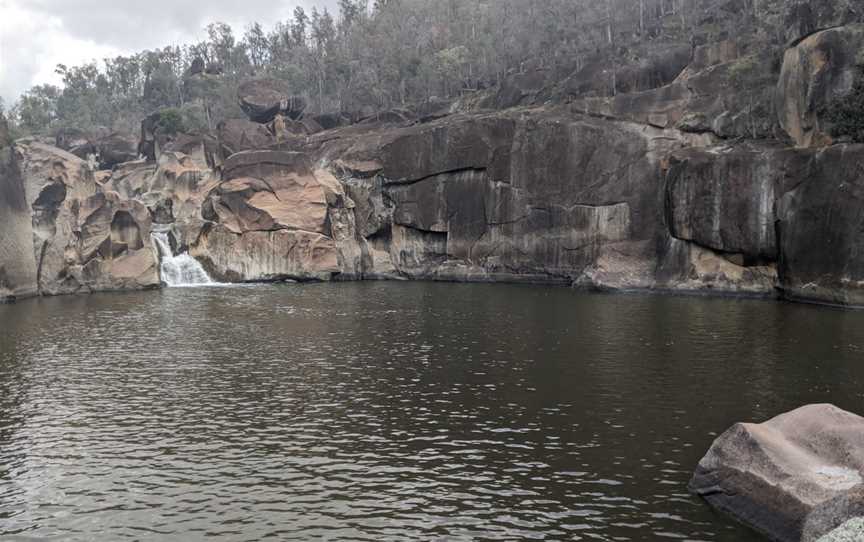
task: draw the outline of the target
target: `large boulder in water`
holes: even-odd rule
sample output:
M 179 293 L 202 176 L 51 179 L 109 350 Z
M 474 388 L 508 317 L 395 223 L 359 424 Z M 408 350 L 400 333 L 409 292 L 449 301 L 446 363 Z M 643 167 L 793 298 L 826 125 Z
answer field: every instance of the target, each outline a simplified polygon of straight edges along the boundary
M 299 96 L 292 96 L 285 82 L 271 78 L 247 80 L 238 87 L 238 101 L 241 108 L 252 121 L 264 124 L 271 122 L 279 113 L 296 120 L 300 118 L 306 108 L 305 99 Z
M 809 405 L 761 424 L 739 423 L 720 436 L 700 463 L 690 483 L 690 489 L 714 506 L 779 542 L 813 541 L 862 512 L 864 504 L 862 496 L 864 465 L 864 419 L 831 405 Z

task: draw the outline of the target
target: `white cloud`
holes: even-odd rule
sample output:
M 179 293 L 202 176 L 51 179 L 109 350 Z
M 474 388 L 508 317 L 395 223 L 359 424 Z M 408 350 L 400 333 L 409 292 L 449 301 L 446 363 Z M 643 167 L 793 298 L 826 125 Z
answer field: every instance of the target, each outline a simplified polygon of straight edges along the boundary
M 239 35 L 250 22 L 257 21 L 268 27 L 289 17 L 295 5 L 335 7 L 336 0 L 287 0 L 280 2 L 272 0 L 209 0 L 205 2 L 198 0 L 103 0 L 0 0 L 0 94 L 7 104 L 12 104 L 24 90 L 36 84 L 59 82 L 54 70 L 57 63 L 76 65 L 113 56 L 149 49 L 192 42 L 203 37 L 206 24 L 216 21 L 228 22 Z

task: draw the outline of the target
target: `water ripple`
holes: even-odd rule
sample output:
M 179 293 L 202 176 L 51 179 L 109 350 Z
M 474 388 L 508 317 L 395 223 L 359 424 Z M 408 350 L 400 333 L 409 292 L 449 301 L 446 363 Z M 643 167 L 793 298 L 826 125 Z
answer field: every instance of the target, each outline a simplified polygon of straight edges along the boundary
M 864 343 L 864 315 L 749 301 L 590 296 L 559 289 L 429 284 L 332 284 L 243 287 L 33 300 L 0 309 L 0 537 L 4 540 L 471 540 L 755 540 L 751 534 L 717 516 L 685 490 L 690 471 L 716 435 L 736 420 L 760 418 L 808 401 L 829 400 L 862 412 L 864 370 L 856 360 Z M 801 344 L 800 336 L 821 337 Z

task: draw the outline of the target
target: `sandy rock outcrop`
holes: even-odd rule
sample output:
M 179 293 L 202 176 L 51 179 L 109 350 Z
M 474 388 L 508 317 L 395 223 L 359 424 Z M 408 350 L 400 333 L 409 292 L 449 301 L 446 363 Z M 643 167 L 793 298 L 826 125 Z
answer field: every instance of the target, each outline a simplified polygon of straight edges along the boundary
M 0 302 L 33 296 L 38 292 L 36 267 L 33 255 L 33 236 L 30 211 L 28 207 L 23 182 L 13 144 L 8 132 L 6 120 L 0 116 Z
M 211 222 L 201 233 L 189 252 L 201 261 L 215 278 L 228 281 L 311 280 L 326 279 L 340 271 L 336 244 L 331 236 L 330 204 L 338 205 L 333 189 L 342 190 L 337 183 L 329 182 L 326 172 L 316 172 L 308 156 L 301 153 L 274 151 L 247 151 L 233 154 L 225 163 L 221 182 L 210 193 L 203 207 L 203 218 Z
M 761 424 L 739 423 L 718 438 L 700 463 L 690 483 L 690 490 L 704 498 L 713 506 L 733 516 L 779 542 L 813 542 L 861 512 L 864 465 L 864 419 L 831 405 L 810 405 L 782 415 Z
M 86 163 L 75 156 L 57 148 L 32 141 L 21 141 L 16 148 L 22 171 L 27 202 L 32 214 L 32 257 L 36 263 L 39 291 L 43 296 L 93 291 L 159 287 L 157 264 L 150 239 L 151 219 L 146 207 L 139 202 L 124 200 L 115 192 L 104 192 L 95 180 L 93 172 Z

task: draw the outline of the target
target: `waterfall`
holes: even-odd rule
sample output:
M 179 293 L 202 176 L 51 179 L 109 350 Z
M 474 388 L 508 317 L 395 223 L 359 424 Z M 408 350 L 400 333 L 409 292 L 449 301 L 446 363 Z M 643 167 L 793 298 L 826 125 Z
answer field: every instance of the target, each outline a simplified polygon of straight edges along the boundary
M 167 233 L 161 232 L 153 232 L 151 237 L 159 252 L 161 280 L 169 287 L 184 287 L 216 285 L 207 274 L 198 261 L 186 253 L 174 256 Z

